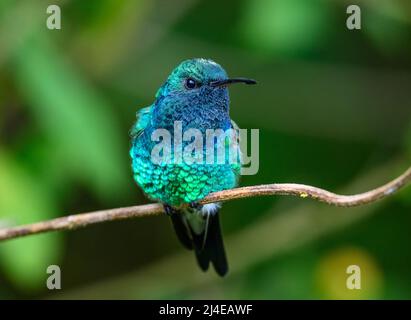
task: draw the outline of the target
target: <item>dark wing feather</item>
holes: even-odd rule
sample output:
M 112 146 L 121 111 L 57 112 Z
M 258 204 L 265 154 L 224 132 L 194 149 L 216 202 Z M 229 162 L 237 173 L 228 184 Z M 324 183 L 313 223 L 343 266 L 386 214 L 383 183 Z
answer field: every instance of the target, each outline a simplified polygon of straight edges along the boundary
M 171 221 L 178 239 L 184 247 L 190 250 L 192 250 L 193 249 L 192 240 L 190 237 L 190 232 L 185 223 L 183 219 L 183 217 L 182 213 L 177 210 L 173 208 L 172 207 L 173 213 L 172 211 L 170 215 Z

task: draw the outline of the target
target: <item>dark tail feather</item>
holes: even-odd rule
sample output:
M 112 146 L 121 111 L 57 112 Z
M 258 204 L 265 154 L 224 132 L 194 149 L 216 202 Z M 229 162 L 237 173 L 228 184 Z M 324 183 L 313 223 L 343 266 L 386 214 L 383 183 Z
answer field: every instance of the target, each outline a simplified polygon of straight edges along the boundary
M 195 235 L 194 232 L 191 232 L 193 240 L 194 248 L 196 255 L 197 261 L 202 270 L 205 271 L 208 269 L 210 261 L 213 265 L 215 270 L 220 276 L 224 276 L 228 271 L 228 264 L 226 256 L 221 232 L 220 221 L 218 212 L 210 215 L 208 219 L 208 227 L 205 232 L 200 235 Z
M 188 249 L 191 250 L 193 249 L 192 241 L 189 234 L 190 231 L 184 223 L 182 214 L 178 211 L 174 209 L 171 209 L 175 211 L 170 214 L 171 221 L 178 238 L 182 245 Z
M 204 233 L 197 235 L 192 231 L 191 232 L 193 240 L 194 248 L 197 261 L 198 264 L 203 271 L 207 271 L 209 267 L 210 260 L 211 260 L 209 252 L 210 251 L 205 248 L 207 248 L 205 243 L 204 242 Z
M 208 225 L 203 233 L 197 235 L 185 221 L 182 213 L 176 209 L 175 209 L 167 205 L 166 211 L 170 217 L 173 226 L 179 240 L 183 246 L 190 250 L 194 248 L 197 261 L 201 269 L 204 271 L 208 270 L 211 261 L 215 270 L 220 276 L 224 276 L 228 271 L 228 265 L 226 256 L 221 232 L 220 221 L 218 212 L 209 215 L 209 216 L 205 221 L 206 223 L 208 218 Z

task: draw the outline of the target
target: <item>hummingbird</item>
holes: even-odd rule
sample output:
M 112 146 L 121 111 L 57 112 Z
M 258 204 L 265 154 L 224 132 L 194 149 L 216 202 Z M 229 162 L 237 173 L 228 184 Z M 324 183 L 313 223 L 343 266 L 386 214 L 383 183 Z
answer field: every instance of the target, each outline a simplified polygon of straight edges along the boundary
M 202 163 L 174 162 L 160 163 L 153 161 L 152 152 L 157 142 L 153 140 L 153 133 L 157 130 L 167 130 L 176 143 L 175 123 L 180 123 L 182 130 L 195 129 L 204 134 L 210 129 L 238 129 L 237 125 L 230 119 L 228 86 L 235 83 L 256 84 L 255 80 L 244 78 L 229 78 L 225 70 L 217 63 L 209 59 L 196 58 L 183 61 L 174 69 L 156 93 L 154 102 L 149 106 L 141 109 L 136 113 L 137 119 L 130 131 L 131 141 L 130 153 L 134 180 L 149 198 L 162 203 L 165 212 L 170 218 L 178 239 L 184 247 L 194 251 L 198 265 L 203 271 L 207 271 L 211 263 L 218 275 L 223 276 L 228 273 L 228 264 L 224 247 L 219 217 L 220 203 L 211 203 L 202 205 L 198 202 L 210 193 L 237 187 L 239 180 L 241 163 L 218 163 L 212 162 Z M 180 141 L 170 149 L 174 150 L 190 142 Z M 210 151 L 205 145 L 201 150 L 204 155 Z

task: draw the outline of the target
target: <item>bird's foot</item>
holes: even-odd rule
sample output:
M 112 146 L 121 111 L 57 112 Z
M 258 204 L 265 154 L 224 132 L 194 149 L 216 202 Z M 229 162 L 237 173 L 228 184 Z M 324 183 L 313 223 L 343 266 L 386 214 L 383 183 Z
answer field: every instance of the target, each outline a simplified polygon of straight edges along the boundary
M 197 210 L 201 210 L 203 207 L 203 205 L 198 202 L 190 202 L 189 204 L 189 208 Z
M 165 213 L 167 216 L 171 216 L 175 214 L 176 213 L 175 209 L 171 206 L 166 204 L 163 205 Z

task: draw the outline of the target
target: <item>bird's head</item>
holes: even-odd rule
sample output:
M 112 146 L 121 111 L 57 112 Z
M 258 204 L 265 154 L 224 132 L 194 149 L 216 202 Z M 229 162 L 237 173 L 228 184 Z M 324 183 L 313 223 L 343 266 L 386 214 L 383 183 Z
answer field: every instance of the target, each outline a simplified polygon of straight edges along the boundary
M 256 84 L 255 80 L 243 78 L 228 78 L 226 71 L 218 64 L 211 60 L 199 58 L 182 61 L 174 70 L 173 70 L 164 84 L 158 91 L 155 97 L 166 96 L 170 94 L 178 94 L 184 96 L 191 96 L 201 94 L 205 95 L 214 91 L 223 91 L 227 90 L 227 86 L 234 83 Z
M 229 78 L 225 70 L 218 64 L 211 60 L 199 58 L 186 60 L 179 64 L 171 73 L 164 84 L 161 86 L 156 95 L 156 99 L 162 102 L 157 111 L 161 114 L 169 114 L 173 113 L 173 119 L 181 118 L 179 114 L 189 112 L 196 113 L 196 117 L 207 117 L 207 114 L 224 112 L 228 117 L 229 99 L 227 86 L 231 84 L 238 83 L 255 84 L 255 80 L 243 78 Z

